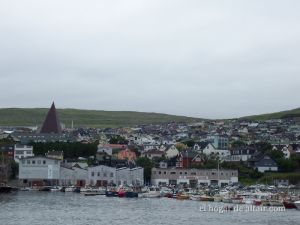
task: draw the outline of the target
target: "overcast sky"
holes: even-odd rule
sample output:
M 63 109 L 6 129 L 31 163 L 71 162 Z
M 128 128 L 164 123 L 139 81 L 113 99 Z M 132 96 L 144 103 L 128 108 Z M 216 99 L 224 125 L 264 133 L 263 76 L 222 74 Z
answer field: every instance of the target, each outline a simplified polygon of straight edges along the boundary
M 1 84 L 0 107 L 49 107 L 53 99 L 58 108 L 70 108 L 158 112 L 206 118 L 227 118 L 278 111 L 300 107 L 300 101 L 298 96 L 300 85 L 300 1 L 250 0 L 246 1 L 154 0 L 80 0 L 18 0 L 0 0 L 0 76 Z

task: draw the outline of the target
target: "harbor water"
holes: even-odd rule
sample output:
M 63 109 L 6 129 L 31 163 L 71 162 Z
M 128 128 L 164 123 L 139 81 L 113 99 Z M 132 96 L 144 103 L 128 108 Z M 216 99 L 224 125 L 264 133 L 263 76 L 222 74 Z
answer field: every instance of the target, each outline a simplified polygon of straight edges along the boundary
M 287 224 L 300 225 L 300 211 L 295 210 L 275 211 L 245 211 L 218 211 L 219 206 L 223 208 L 226 204 L 222 203 L 191 201 L 182 201 L 174 199 L 162 198 L 153 199 L 141 198 L 132 199 L 101 196 L 84 196 L 83 194 L 69 193 L 33 192 L 18 192 L 11 194 L 4 194 L 0 195 L 0 225 L 88 225 L 107 224 L 116 225 L 120 224 L 125 225 L 140 225 L 153 224 L 157 225 L 161 224 L 172 225 L 176 224 L 195 225 L 208 224 L 217 225 L 250 224 L 263 225 L 267 224 L 278 225 Z

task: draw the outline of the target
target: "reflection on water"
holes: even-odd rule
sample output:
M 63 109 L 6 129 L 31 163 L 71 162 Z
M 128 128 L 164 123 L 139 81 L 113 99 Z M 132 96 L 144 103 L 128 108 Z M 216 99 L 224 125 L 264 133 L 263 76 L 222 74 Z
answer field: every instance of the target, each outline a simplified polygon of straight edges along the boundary
M 291 224 L 300 224 L 300 211 L 292 210 L 274 213 L 270 212 L 229 212 L 221 214 L 217 212 L 204 212 L 200 209 L 207 208 L 209 204 L 213 206 L 218 206 L 222 203 L 207 203 L 192 201 L 180 201 L 173 199 L 161 198 L 163 199 L 132 199 L 110 198 L 103 196 L 95 196 L 87 197 L 81 194 L 69 193 L 23 192 L 19 192 L 14 194 L 0 195 L 0 224 L 7 225 L 70 225 L 68 224 L 81 225 L 110 224 L 131 224 L 135 225 L 158 224 L 184 224 L 188 225 L 203 224 L 220 224 L 224 225 L 241 224 L 253 224 L 260 225 L 270 224 L 274 225 Z

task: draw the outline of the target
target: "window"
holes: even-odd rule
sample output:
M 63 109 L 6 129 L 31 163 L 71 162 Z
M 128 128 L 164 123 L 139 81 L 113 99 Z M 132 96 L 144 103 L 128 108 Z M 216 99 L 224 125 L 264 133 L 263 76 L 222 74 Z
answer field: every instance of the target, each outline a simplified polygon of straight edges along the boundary
M 180 172 L 180 175 L 182 175 L 182 172 Z
M 196 175 L 196 172 L 191 172 L 191 175 Z
M 98 171 L 97 176 L 100 177 L 100 172 L 99 173 Z
M 102 175 L 105 177 L 107 177 L 107 174 L 105 173 Z
M 170 172 L 171 175 L 176 175 L 176 172 Z
M 35 160 L 32 160 L 32 164 L 35 164 Z
M 30 160 L 27 160 L 27 164 L 31 164 Z
M 166 174 L 166 171 L 163 173 Z
M 186 175 L 189 173 L 185 172 L 185 176 Z
M 110 177 L 114 177 L 114 174 L 112 173 L 110 173 Z
M 37 164 L 41 165 L 39 164 L 41 164 L 41 160 L 37 160 Z
M 46 162 L 47 161 L 43 160 L 43 164 L 46 164 Z
M 94 172 L 91 172 L 91 176 L 94 176 Z

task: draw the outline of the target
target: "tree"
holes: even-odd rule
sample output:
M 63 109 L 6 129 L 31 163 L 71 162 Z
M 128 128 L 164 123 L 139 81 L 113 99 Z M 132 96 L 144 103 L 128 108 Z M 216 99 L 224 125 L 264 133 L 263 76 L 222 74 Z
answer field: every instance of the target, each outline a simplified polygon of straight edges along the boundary
M 180 152 L 188 149 L 188 146 L 184 144 L 179 142 L 180 143 L 176 143 L 176 148 L 179 150 L 177 151 L 181 151 Z
M 116 135 L 112 137 L 111 138 L 109 141 L 110 144 L 121 144 L 125 145 L 123 144 L 127 145 L 128 144 L 128 140 L 127 140 L 123 137 L 119 135 Z
M 239 140 L 235 141 L 231 143 L 231 147 L 234 148 L 244 147 L 247 145 L 242 141 Z
M 146 157 L 141 157 L 136 160 L 136 165 L 140 167 L 143 167 L 144 169 L 144 177 L 145 181 L 150 183 L 151 179 L 152 169 L 155 165 L 155 163 L 150 159 Z

